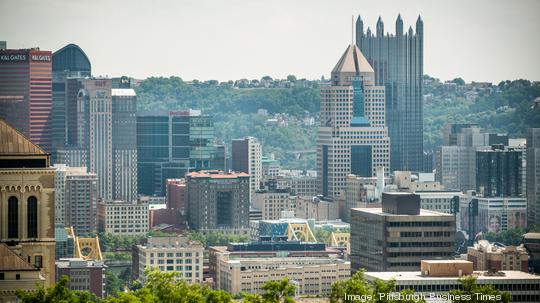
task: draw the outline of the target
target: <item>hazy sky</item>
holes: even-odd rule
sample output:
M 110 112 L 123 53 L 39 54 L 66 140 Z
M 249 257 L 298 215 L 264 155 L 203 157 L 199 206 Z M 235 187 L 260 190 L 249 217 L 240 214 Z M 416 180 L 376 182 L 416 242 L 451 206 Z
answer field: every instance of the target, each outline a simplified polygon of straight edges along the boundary
M 381 15 L 385 24 L 385 32 L 394 32 L 396 15 L 401 12 L 405 29 L 414 24 L 419 13 L 424 21 L 424 72 L 444 80 L 460 76 L 467 80 L 497 82 L 501 80 L 523 78 L 540 81 L 540 1 L 461 0 L 457 1 L 307 0 L 179 0 L 175 1 L 99 0 L 0 0 L 0 40 L 8 40 L 8 48 L 38 47 L 54 51 L 69 43 L 78 44 L 91 59 L 93 75 L 146 77 L 178 75 L 185 80 L 197 79 L 201 80 L 258 79 L 266 74 L 281 79 L 292 73 L 299 78 L 313 79 L 327 76 L 351 40 L 351 15 L 361 14 L 365 25 L 374 29 L 377 18 Z

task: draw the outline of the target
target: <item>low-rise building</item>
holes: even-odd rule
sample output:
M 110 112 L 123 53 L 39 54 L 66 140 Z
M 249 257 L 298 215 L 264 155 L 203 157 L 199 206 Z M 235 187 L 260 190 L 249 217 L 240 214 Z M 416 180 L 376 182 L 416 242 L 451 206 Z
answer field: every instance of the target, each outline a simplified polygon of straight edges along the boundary
M 234 243 L 226 247 L 210 247 L 210 271 L 215 280 L 215 287 L 235 294 L 240 292 L 257 293 L 263 293 L 262 286 L 269 281 L 281 280 L 287 278 L 296 288 L 296 295 L 313 295 L 330 294 L 332 282 L 350 278 L 350 262 L 337 258 L 339 251 L 327 248 L 324 243 L 306 243 L 295 241 L 262 241 L 249 243 Z
M 149 205 L 146 203 L 130 203 L 122 201 L 106 201 L 98 203 L 98 231 L 118 235 L 147 235 L 149 228 Z
M 503 271 L 510 270 L 528 272 L 528 259 L 529 257 L 526 250 L 523 246 L 501 246 L 491 243 L 486 240 L 480 240 L 471 247 L 467 247 L 467 260 L 473 262 L 474 270 L 486 271 L 491 270 Z
M 137 256 L 133 260 L 138 263 L 133 266 L 137 273 L 136 277 L 145 283 L 145 269 L 150 268 L 157 268 L 163 272 L 176 272 L 183 278 L 190 283 L 199 283 L 203 281 L 203 257 L 204 247 L 199 241 L 190 241 L 187 237 L 181 236 L 175 237 L 149 237 L 147 243 L 143 245 L 138 245 L 136 250 Z
M 295 202 L 294 197 L 291 197 L 288 189 L 272 189 L 270 190 L 260 190 L 255 192 L 252 196 L 252 206 L 257 209 L 261 210 L 263 220 L 274 220 L 279 219 L 282 211 L 293 210 L 295 206 Z
M 387 282 L 392 280 L 394 281 L 397 292 L 408 289 L 414 291 L 416 297 L 421 297 L 427 299 L 433 298 L 432 302 L 449 302 L 453 301 L 448 292 L 454 289 L 458 289 L 461 285 L 459 281 L 462 277 L 469 275 L 476 277 L 476 283 L 479 285 L 489 285 L 501 291 L 509 292 L 512 296 L 511 302 L 517 303 L 534 302 L 540 302 L 540 276 L 535 275 L 520 271 L 500 271 L 496 272 L 472 271 L 472 262 L 457 260 L 443 260 L 437 261 L 433 260 L 426 263 L 423 260 L 421 271 L 368 272 L 363 273 L 366 280 L 373 283 L 377 279 Z M 469 298 L 471 301 L 477 299 L 475 294 L 473 298 Z
M 326 198 L 319 196 L 314 197 L 310 196 L 296 196 L 295 203 L 295 214 L 297 218 L 312 219 L 319 221 L 334 220 L 339 218 L 339 204 L 334 202 L 332 199 Z
M 56 281 L 58 282 L 62 276 L 69 276 L 69 290 L 88 291 L 103 299 L 106 295 L 106 282 L 105 273 L 107 266 L 101 261 L 89 260 L 85 260 L 81 258 L 62 258 L 56 262 Z

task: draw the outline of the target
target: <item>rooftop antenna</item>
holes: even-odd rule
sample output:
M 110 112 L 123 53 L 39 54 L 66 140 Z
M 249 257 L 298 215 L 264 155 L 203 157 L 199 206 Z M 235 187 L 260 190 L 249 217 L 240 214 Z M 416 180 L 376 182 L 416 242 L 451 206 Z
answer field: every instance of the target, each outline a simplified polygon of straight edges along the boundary
M 351 15 L 351 45 L 354 44 L 354 15 Z

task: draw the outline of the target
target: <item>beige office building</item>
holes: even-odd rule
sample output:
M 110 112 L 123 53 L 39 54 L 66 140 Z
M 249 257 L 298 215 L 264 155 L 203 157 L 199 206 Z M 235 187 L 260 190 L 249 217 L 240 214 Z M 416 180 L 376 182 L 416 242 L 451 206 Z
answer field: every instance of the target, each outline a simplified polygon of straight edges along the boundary
M 262 287 L 266 282 L 274 280 L 281 280 L 288 277 L 290 283 L 296 286 L 297 295 L 322 295 L 331 293 L 331 284 L 337 281 L 350 278 L 350 262 L 335 258 L 304 257 L 284 258 L 277 257 L 259 258 L 244 257 L 231 259 L 226 254 L 218 257 L 217 276 L 217 284 L 220 289 L 227 291 L 233 294 L 244 292 L 255 294 L 259 294 L 263 292 Z
M 129 203 L 122 201 L 108 201 L 98 203 L 98 207 L 97 211 L 98 215 L 98 231 L 118 235 L 147 235 L 149 228 L 149 204 L 145 203 Z
M 141 281 L 145 282 L 145 269 L 150 268 L 157 268 L 162 272 L 173 272 L 177 273 L 183 278 L 190 283 L 200 283 L 203 279 L 203 258 L 204 246 L 199 242 L 189 240 L 187 237 L 180 236 L 176 237 L 149 237 L 146 245 L 137 245 L 137 256 L 133 260 L 138 263 L 137 274 Z
M 261 190 L 252 195 L 252 206 L 262 212 L 262 220 L 275 220 L 280 219 L 281 212 L 284 211 L 294 210 L 295 204 L 295 197 L 291 196 L 290 195 L 288 190 L 272 190 L 268 191 L 264 190 Z

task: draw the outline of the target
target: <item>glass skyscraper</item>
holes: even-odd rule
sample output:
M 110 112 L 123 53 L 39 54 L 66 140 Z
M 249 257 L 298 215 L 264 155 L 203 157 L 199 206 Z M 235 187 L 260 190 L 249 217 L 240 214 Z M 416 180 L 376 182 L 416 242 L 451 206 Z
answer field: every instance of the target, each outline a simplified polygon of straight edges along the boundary
M 196 111 L 174 111 L 167 113 L 144 113 L 137 116 L 138 181 L 138 189 L 140 194 L 148 195 L 165 196 L 165 185 L 166 179 L 183 178 L 186 172 L 190 171 L 216 168 L 223 169 L 222 167 L 212 167 L 215 162 L 216 152 L 214 145 L 214 125 L 212 116 L 202 115 Z
M 376 25 L 376 32 L 372 33 L 370 27 L 365 33 L 362 19 L 358 17 L 356 24 L 356 44 L 360 49 L 375 71 L 375 86 L 385 86 L 386 96 L 386 120 L 390 136 L 391 152 L 391 170 L 407 170 L 422 171 L 423 143 L 423 54 L 423 21 L 419 16 L 416 23 L 416 34 L 410 26 L 408 31 L 404 32 L 402 19 L 399 15 L 395 24 L 396 30 L 395 34 L 384 33 L 384 24 L 380 17 Z

